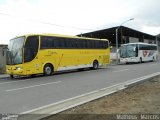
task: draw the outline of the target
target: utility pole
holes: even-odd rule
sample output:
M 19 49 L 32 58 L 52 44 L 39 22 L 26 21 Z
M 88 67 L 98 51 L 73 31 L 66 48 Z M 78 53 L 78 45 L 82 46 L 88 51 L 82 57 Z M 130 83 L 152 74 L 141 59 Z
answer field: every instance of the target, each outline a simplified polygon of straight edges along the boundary
M 116 28 L 116 64 L 118 64 L 118 31 L 120 27 L 124 24 L 129 21 L 134 20 L 134 18 L 132 18 L 130 19 L 125 21 L 119 25 L 120 26 Z

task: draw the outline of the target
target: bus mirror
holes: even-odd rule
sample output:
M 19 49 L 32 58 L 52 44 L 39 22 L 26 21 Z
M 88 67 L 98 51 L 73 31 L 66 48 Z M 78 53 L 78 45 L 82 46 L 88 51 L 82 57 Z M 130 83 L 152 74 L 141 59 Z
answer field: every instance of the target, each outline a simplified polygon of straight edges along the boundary
M 114 47 L 110 46 L 110 50 L 111 49 Z
M 136 51 L 136 47 L 133 47 L 133 51 L 135 52 Z
M 117 49 L 117 54 L 119 51 L 119 49 Z

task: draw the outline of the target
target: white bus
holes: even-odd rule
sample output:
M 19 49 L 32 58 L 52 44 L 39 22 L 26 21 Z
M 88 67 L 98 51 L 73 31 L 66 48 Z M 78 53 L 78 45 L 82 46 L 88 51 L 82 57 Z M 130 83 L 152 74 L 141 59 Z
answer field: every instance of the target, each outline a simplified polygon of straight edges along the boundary
M 140 62 L 140 63 L 148 61 L 153 61 L 157 60 L 158 52 L 157 45 L 155 44 L 150 44 L 138 42 L 139 43 L 130 43 L 121 45 L 120 49 L 119 50 L 119 62 L 121 63 L 125 63 Z

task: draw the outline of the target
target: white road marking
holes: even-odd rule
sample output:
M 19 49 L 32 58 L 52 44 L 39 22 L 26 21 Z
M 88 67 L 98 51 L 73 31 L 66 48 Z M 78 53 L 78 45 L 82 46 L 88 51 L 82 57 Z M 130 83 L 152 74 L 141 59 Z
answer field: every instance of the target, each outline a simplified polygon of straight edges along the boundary
M 48 111 L 49 108 L 51 108 L 51 107 L 55 107 L 56 109 L 54 110 L 54 109 L 52 109 L 52 113 L 49 113 L 49 112 L 44 114 L 57 114 L 58 113 L 68 109 L 85 103 L 89 101 L 92 101 L 87 99 L 87 100 L 84 100 L 78 103 L 73 104 L 76 101 L 75 99 L 81 99 L 82 97 L 91 95 L 91 94 L 94 94 L 99 92 L 107 90 L 108 92 L 105 92 L 105 94 L 99 97 L 97 97 L 97 95 L 96 95 L 96 98 L 94 99 L 100 98 L 107 95 L 108 95 L 115 92 L 121 90 L 120 87 L 122 87 L 122 89 L 127 87 L 127 85 L 131 85 L 131 84 L 139 82 L 139 81 L 143 81 L 144 80 L 152 77 L 155 77 L 155 76 L 160 75 L 160 72 L 157 72 L 157 73 L 153 73 L 154 74 L 146 75 L 146 76 L 143 76 L 138 78 L 132 79 L 125 82 L 122 82 L 122 83 L 117 83 L 117 84 L 108 87 L 110 87 L 102 88 L 102 89 L 95 90 L 96 91 L 88 92 L 89 93 L 82 94 L 74 97 L 70 98 L 58 102 L 55 102 L 55 103 L 51 103 L 52 104 L 45 105 L 40 107 L 39 107 L 20 113 L 19 113 L 23 115 L 23 114 L 35 114 L 36 113 L 36 111 L 40 111 L 39 113 L 43 113 L 45 112 Z M 66 106 L 61 109 L 61 110 L 57 109 L 57 106 L 59 107 L 62 104 L 64 105 L 65 103 L 67 103 L 68 101 L 70 101 L 70 103 L 72 103 L 72 106 L 68 106 L 67 104 Z M 115 89 L 113 89 L 113 91 L 108 91 L 107 89 L 110 89 L 114 87 L 117 87 L 118 88 L 117 86 L 120 86 L 119 89 L 116 89 L 116 91 L 114 91 Z M 47 110 L 45 111 L 45 110 Z M 93 99 L 92 99 L 93 100 Z M 57 106 L 56 106 L 57 105 Z M 38 113 L 38 112 L 37 112 Z M 45 117 L 46 117 L 46 116 Z
M 150 66 L 154 66 L 158 64 L 155 63 L 154 64 L 150 64 Z
M 44 86 L 47 85 L 60 83 L 62 81 L 56 81 L 58 82 L 53 82 L 42 84 L 31 86 L 30 86 L 19 88 L 14 89 L 6 90 L 6 92 L 16 91 L 20 90 L 25 89 L 36 87 Z
M 123 70 L 112 71 L 115 72 L 119 72 L 128 71 L 130 69 L 121 69 Z

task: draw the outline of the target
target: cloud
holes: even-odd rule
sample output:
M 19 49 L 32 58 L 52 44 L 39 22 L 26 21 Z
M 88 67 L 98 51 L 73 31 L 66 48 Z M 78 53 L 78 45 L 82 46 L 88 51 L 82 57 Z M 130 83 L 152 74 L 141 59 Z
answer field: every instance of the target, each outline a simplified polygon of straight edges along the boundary
M 90 31 L 94 30 L 107 28 L 117 26 L 121 24 L 122 22 L 127 20 L 131 18 L 135 18 L 135 20 L 124 24 L 125 26 L 130 27 L 137 30 L 151 34 L 156 34 L 160 33 L 159 29 L 160 23 L 160 14 L 158 13 L 160 10 L 159 6 L 160 2 L 159 0 L 8 0 L 4 0 L 0 2 L 0 13 L 5 13 L 12 16 L 0 15 L 1 23 L 0 22 L 1 29 L 1 33 L 2 33 L 0 42 L 5 43 L 11 38 L 15 36 L 20 34 L 35 33 L 51 33 L 68 34 L 73 35 Z M 86 29 L 75 29 L 77 28 L 88 28 Z
M 159 33 L 160 33 L 159 26 L 160 28 L 160 15 L 159 13 L 160 9 L 159 4 L 160 6 L 160 1 L 158 0 L 142 0 L 141 2 L 137 4 L 137 8 L 138 8 L 135 13 L 136 13 L 135 16 L 135 21 L 137 21 L 135 25 L 136 26 L 140 25 L 139 26 L 139 29 L 143 31 L 144 32 L 155 35 Z

